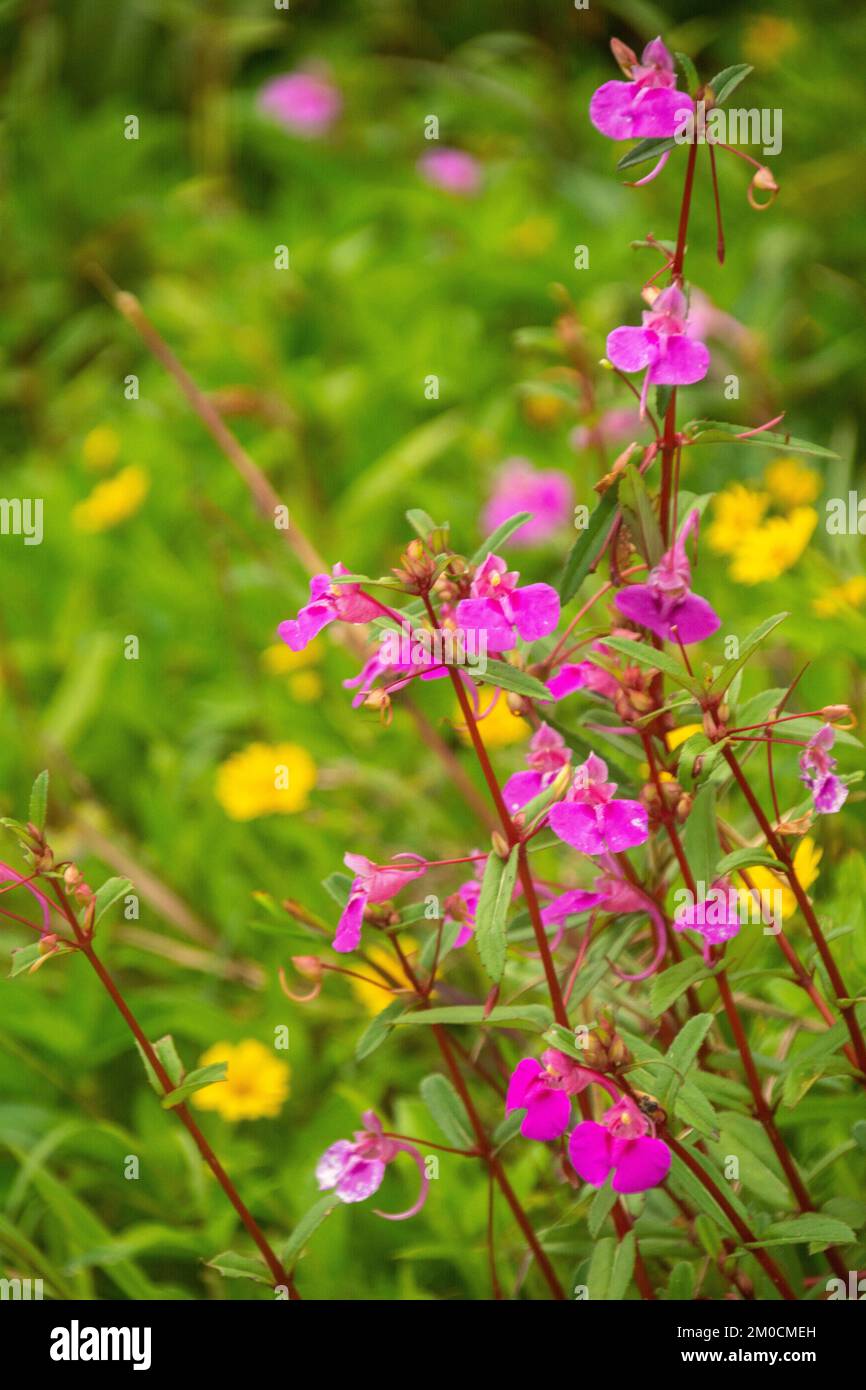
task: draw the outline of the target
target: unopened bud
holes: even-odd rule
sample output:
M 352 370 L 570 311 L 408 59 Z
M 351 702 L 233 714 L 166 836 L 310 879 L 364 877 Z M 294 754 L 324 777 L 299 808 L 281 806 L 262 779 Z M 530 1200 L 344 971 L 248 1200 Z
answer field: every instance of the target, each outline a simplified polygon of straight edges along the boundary
M 766 166 L 762 166 L 756 172 L 749 186 L 747 194 L 749 205 L 755 210 L 762 211 L 770 207 L 774 201 L 779 191 L 779 187 L 770 171 Z M 768 192 L 770 196 L 766 201 L 758 201 L 753 194 L 756 189 Z
M 508 692 L 506 699 L 507 707 L 514 716 L 522 716 L 527 714 L 531 708 L 531 704 L 527 698 L 515 692 Z
M 608 1050 L 608 1053 L 611 1064 L 617 1067 L 625 1066 L 631 1062 L 632 1058 L 632 1054 L 624 1042 L 619 1036 L 615 1036 Z
M 315 956 L 293 956 L 291 961 L 295 969 L 303 978 L 315 981 L 319 980 L 323 973 L 322 962 Z
M 610 47 L 615 60 L 626 77 L 631 80 L 633 68 L 638 64 L 637 56 L 625 43 L 613 37 L 610 41 Z
M 498 831 L 494 830 L 491 836 L 491 840 L 493 851 L 501 860 L 507 860 L 510 855 L 510 848 L 504 836 Z
M 692 796 L 687 793 L 683 793 L 680 797 L 676 805 L 675 812 L 677 820 L 683 824 L 688 818 L 692 808 L 693 802 Z

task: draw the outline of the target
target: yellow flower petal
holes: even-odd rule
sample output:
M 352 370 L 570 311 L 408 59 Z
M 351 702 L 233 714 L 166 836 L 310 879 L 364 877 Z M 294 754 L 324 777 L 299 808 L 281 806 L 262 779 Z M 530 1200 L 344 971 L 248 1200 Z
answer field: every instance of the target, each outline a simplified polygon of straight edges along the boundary
M 138 511 L 149 489 L 149 476 L 145 470 L 134 465 L 123 469 L 114 477 L 98 484 L 87 498 L 72 508 L 72 521 L 75 528 L 86 533 L 97 533 L 113 527 Z
M 217 1112 L 231 1122 L 247 1119 L 272 1118 L 278 1114 L 289 1093 L 289 1065 L 275 1056 L 273 1051 L 255 1039 L 248 1039 L 236 1044 L 218 1042 L 207 1049 L 200 1059 L 200 1067 L 219 1062 L 227 1062 L 226 1080 L 203 1088 L 191 1095 L 192 1104 L 198 1108 Z
M 286 814 L 303 810 L 308 803 L 308 793 L 316 784 L 316 766 L 306 749 L 291 743 L 272 745 L 254 743 L 233 754 L 218 768 L 215 793 L 220 804 L 231 819 L 246 820 L 270 814 Z

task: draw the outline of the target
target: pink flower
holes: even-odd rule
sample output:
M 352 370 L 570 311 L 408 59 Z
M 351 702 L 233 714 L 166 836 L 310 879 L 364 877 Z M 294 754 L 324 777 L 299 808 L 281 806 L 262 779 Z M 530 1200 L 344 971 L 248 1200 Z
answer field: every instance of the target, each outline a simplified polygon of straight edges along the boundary
M 595 1073 L 584 1068 L 558 1050 L 548 1049 L 542 1055 L 541 1061 L 527 1057 L 520 1061 L 510 1079 L 506 1099 L 506 1113 L 525 1108 L 526 1114 L 521 1125 L 521 1133 L 524 1137 L 544 1141 L 555 1139 L 565 1132 L 570 1118 L 572 1096 L 582 1091 L 597 1078 Z
M 461 929 L 454 942 L 454 948 L 459 949 L 466 945 L 474 933 L 475 918 L 481 890 L 481 879 L 477 877 L 464 882 L 444 903 L 445 910 L 444 923 L 458 921 L 462 924 Z
M 629 81 L 610 80 L 595 91 L 590 102 L 590 119 L 599 132 L 615 140 L 673 137 L 685 114 L 693 105 L 691 97 L 676 90 L 676 77 L 673 58 L 659 36 L 645 46 L 639 63 L 633 52 L 615 39 L 612 43 L 613 52 Z
M 333 577 L 350 573 L 339 561 L 333 568 L 332 575 L 322 574 L 314 576 L 310 581 L 310 602 L 300 609 L 296 619 L 285 620 L 278 627 L 279 635 L 293 651 L 303 650 L 324 627 L 336 620 L 357 624 L 366 623 L 379 616 L 382 610 L 376 602 L 365 595 L 357 584 L 334 584 Z
M 677 285 L 672 285 L 657 295 L 650 309 L 642 313 L 642 327 L 625 326 L 612 330 L 607 340 L 607 356 L 614 366 L 627 374 L 646 369 L 641 396 L 641 413 L 644 409 L 649 385 L 684 385 L 696 383 L 705 377 L 709 368 L 710 354 L 705 344 L 692 338 L 689 333 L 686 314 L 687 306 L 684 294 Z
M 342 110 L 342 97 L 338 89 L 326 81 L 310 73 L 301 71 L 274 77 L 261 89 L 258 100 L 260 109 L 275 118 L 286 128 L 303 137 L 317 137 L 326 133 Z
M 632 585 L 620 591 L 615 598 L 616 605 L 624 615 L 663 639 L 688 645 L 704 639 L 718 630 L 721 620 L 707 600 L 691 592 L 691 571 L 685 548 L 686 537 L 699 525 L 699 513 L 694 509 L 689 515 L 676 541 L 650 573 L 646 583 Z
M 612 700 L 619 689 L 616 679 L 590 659 L 577 663 L 565 663 L 555 676 L 547 681 L 547 686 L 555 700 L 563 699 L 580 689 L 591 690 Z M 593 649 L 603 650 L 602 643 L 593 643 Z
M 606 411 L 594 426 L 578 426 L 570 433 L 569 440 L 572 447 L 576 450 L 608 445 L 612 445 L 636 438 L 643 427 L 638 409 L 617 407 Z
M 506 461 L 498 471 L 496 485 L 483 514 L 484 532 L 492 532 L 518 512 L 532 512 L 532 518 L 511 534 L 510 543 L 519 546 L 530 546 L 547 540 L 571 519 L 573 504 L 573 487 L 567 476 L 558 470 L 540 471 L 535 469 L 527 459 L 513 458 Z
M 584 1121 L 573 1130 L 569 1140 L 569 1158 L 582 1180 L 598 1187 L 603 1187 L 609 1174 L 613 1172 L 612 1188 L 615 1192 L 625 1194 L 642 1192 L 664 1181 L 671 1167 L 671 1151 L 663 1141 L 649 1135 L 652 1125 L 630 1098 L 623 1096 L 608 1110 L 601 1123 Z
M 567 766 L 571 760 L 571 753 L 561 735 L 543 723 L 532 736 L 527 757 L 530 770 L 516 773 L 510 777 L 503 788 L 503 798 L 509 811 L 513 813 L 520 810 L 552 783 L 563 766 Z
M 712 964 L 712 946 L 722 944 L 738 935 L 740 929 L 739 910 L 739 896 L 731 887 L 727 880 L 722 879 L 713 884 L 706 898 L 699 902 L 682 907 L 675 914 L 673 924 L 676 931 L 694 930 L 701 936 L 703 956 L 706 964 Z
M 410 882 L 422 876 L 426 871 L 426 862 L 419 856 L 408 854 L 395 856 L 416 861 L 418 867 L 409 869 L 392 866 L 379 867 L 363 856 L 346 853 L 343 861 L 355 874 L 347 903 L 340 918 L 332 945 L 334 950 L 341 953 L 348 953 L 356 949 L 360 940 L 364 912 L 368 904 L 377 904 L 390 900 Z
M 479 189 L 481 180 L 481 170 L 476 160 L 469 154 L 451 147 L 442 147 L 427 151 L 417 162 L 418 171 L 429 184 L 455 194 L 466 196 L 475 194 Z
M 429 1183 L 422 1154 L 410 1143 L 384 1136 L 381 1123 L 375 1113 L 368 1110 L 361 1115 L 366 1129 L 355 1132 L 354 1141 L 341 1140 L 330 1146 L 321 1157 L 316 1168 L 316 1177 L 320 1190 L 335 1190 L 339 1199 L 346 1203 L 363 1201 L 378 1190 L 384 1178 L 386 1166 L 401 1152 L 408 1153 L 414 1160 L 422 1177 L 418 1199 L 409 1210 L 395 1214 L 376 1211 L 377 1215 L 389 1220 L 405 1220 L 417 1214 L 423 1206 L 427 1196 Z
M 550 827 L 559 838 L 582 853 L 589 855 L 619 852 L 643 843 L 648 838 L 648 821 L 646 809 L 637 800 L 614 800 L 615 784 L 607 783 L 607 765 L 593 753 L 586 762 L 576 769 L 574 782 L 565 799 L 552 807 L 549 816 Z
M 811 791 L 816 811 L 823 813 L 837 813 L 847 798 L 848 790 L 834 772 L 837 762 L 829 753 L 835 742 L 835 731 L 831 724 L 825 724 L 808 742 L 800 758 L 800 778 Z
M 550 585 L 543 583 L 517 587 L 518 572 L 508 572 L 505 561 L 490 552 L 475 573 L 470 590 L 470 598 L 461 600 L 456 607 L 456 623 L 467 631 L 486 632 L 487 649 L 492 652 L 501 652 L 515 648 L 518 638 L 530 643 L 550 634 L 558 623 L 560 611 L 559 596 Z

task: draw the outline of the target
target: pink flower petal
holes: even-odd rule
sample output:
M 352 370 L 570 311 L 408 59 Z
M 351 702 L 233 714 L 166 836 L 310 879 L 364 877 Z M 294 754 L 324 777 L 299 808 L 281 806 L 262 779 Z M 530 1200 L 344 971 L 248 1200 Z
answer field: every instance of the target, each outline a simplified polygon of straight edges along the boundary
M 612 1184 L 613 1190 L 625 1194 L 642 1192 L 664 1181 L 671 1167 L 671 1151 L 662 1140 L 645 1136 L 625 1143 L 617 1164 Z
M 658 336 L 650 330 L 633 326 L 624 326 L 614 330 L 608 335 L 606 347 L 607 358 L 621 371 L 629 373 L 639 371 L 656 362 L 659 356 L 659 343 Z
M 590 1121 L 584 1121 L 576 1126 L 569 1139 L 568 1150 L 571 1163 L 582 1180 L 598 1187 L 603 1186 L 612 1167 L 611 1156 L 613 1141 L 609 1132 L 603 1125 Z

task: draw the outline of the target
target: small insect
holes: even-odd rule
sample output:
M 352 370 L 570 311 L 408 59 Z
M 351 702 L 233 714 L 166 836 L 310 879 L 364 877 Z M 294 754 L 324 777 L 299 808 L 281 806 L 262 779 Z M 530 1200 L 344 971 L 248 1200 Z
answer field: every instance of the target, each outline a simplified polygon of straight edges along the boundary
M 643 1115 L 657 1125 L 665 1125 L 667 1118 L 667 1113 L 655 1098 L 648 1093 L 635 1091 L 635 1098 L 639 1109 Z

